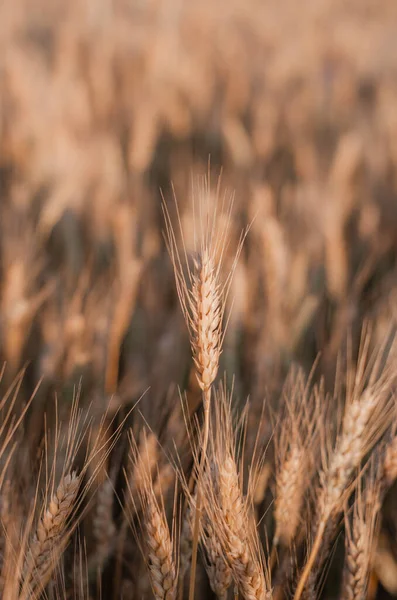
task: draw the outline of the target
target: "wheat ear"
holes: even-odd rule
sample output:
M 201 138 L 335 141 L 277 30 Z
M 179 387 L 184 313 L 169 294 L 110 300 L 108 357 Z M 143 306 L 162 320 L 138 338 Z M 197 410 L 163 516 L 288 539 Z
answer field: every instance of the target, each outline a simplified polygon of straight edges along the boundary
M 221 544 L 217 538 L 215 530 L 208 518 L 205 521 L 204 531 L 202 538 L 206 553 L 205 567 L 209 580 L 211 588 L 219 600 L 225 600 L 227 597 L 227 593 L 233 581 L 232 572 L 225 558 Z
M 211 386 L 217 374 L 221 347 L 222 304 L 213 259 L 205 247 L 200 262 L 196 261 L 193 282 L 192 293 L 190 297 L 191 323 L 191 341 L 198 382 L 203 392 L 204 420 L 200 463 L 199 467 L 196 509 L 194 519 L 191 566 L 191 574 L 189 588 L 189 600 L 194 600 L 194 590 L 202 503 L 201 480 L 204 469 L 208 444 L 210 416 Z
M 47 584 L 68 538 L 67 522 L 73 510 L 80 483 L 80 479 L 76 472 L 64 476 L 61 481 L 46 508 L 38 524 L 36 533 L 29 547 L 23 573 L 23 584 L 19 600 L 36 598 Z
M 353 474 L 358 467 L 364 454 L 364 445 L 365 435 L 373 410 L 376 405 L 376 398 L 367 392 L 360 403 L 358 399 L 348 406 L 345 415 L 342 435 L 330 462 L 329 469 L 320 473 L 320 483 L 321 487 L 318 502 L 319 506 L 314 540 L 312 548 L 296 589 L 294 600 L 300 600 L 320 549 L 330 518 L 338 515 L 343 504 L 343 495 L 346 489 L 351 482 Z
M 286 389 L 285 415 L 275 437 L 276 473 L 276 491 L 274 507 L 275 531 L 273 542 L 273 557 L 275 557 L 276 546 L 280 543 L 288 548 L 294 538 L 301 520 L 301 511 L 305 493 L 310 484 L 313 470 L 315 452 L 321 421 L 318 410 L 319 406 L 318 397 L 315 393 L 308 397 L 307 387 L 299 371 L 297 375 L 293 377 L 290 387 Z
M 320 488 L 317 502 L 318 508 L 315 524 L 315 532 L 313 544 L 296 589 L 294 600 L 300 600 L 320 549 L 323 545 L 324 536 L 331 518 L 335 519 L 342 509 L 344 496 L 364 456 L 384 432 L 389 423 L 394 406 L 391 394 L 391 384 L 393 380 L 393 375 L 391 369 L 392 364 L 389 360 L 383 371 L 379 374 L 382 355 L 381 351 L 377 356 L 370 375 L 367 389 L 361 390 L 366 374 L 367 350 L 370 339 L 366 338 L 363 352 L 359 359 L 356 373 L 354 377 L 353 388 L 346 404 L 342 425 L 342 430 L 337 440 L 335 449 L 327 465 L 320 473 Z
M 345 560 L 341 597 L 347 600 L 358 600 L 366 597 L 372 550 L 372 544 L 379 520 L 380 500 L 380 486 L 373 475 L 366 481 L 366 487 L 360 484 L 357 488 L 357 494 L 354 505 L 352 517 L 345 513 L 345 543 L 346 547 Z
M 149 493 L 147 496 L 147 500 L 144 513 L 145 533 L 145 539 L 147 550 L 147 557 L 151 582 L 154 595 L 157 600 L 172 600 L 176 597 L 177 583 L 176 569 L 174 561 L 172 544 L 170 535 L 164 512 L 160 507 L 154 495 Z
M 177 591 L 177 572 L 175 547 L 168 527 L 162 495 L 160 489 L 160 499 L 157 498 L 158 494 L 153 483 L 152 463 L 153 441 L 152 432 L 148 436 L 143 432 L 139 447 L 131 432 L 129 441 L 131 452 L 130 457 L 132 470 L 138 483 L 137 489 L 142 511 L 142 519 L 138 518 L 143 532 L 144 544 L 142 548 L 136 529 L 133 529 L 148 569 L 150 581 L 154 596 L 158 600 L 175 600 Z M 136 513 L 136 508 L 133 491 L 128 478 L 127 482 L 130 499 L 133 505 L 133 513 Z
M 221 525 L 219 531 L 226 558 L 234 577 L 243 597 L 249 600 L 263 600 L 268 597 L 268 591 L 261 561 L 257 554 L 259 543 L 256 538 L 256 530 L 254 533 L 247 513 L 247 509 L 242 497 L 236 463 L 230 454 L 218 466 L 218 481 L 221 512 Z
M 200 205 L 200 251 L 194 263 L 193 273 L 189 267 L 185 248 L 185 266 L 188 272 L 186 276 L 178 251 L 178 246 L 168 210 L 164 202 L 163 207 L 166 226 L 168 248 L 174 268 L 176 286 L 181 306 L 189 332 L 192 351 L 198 383 L 203 393 L 204 420 L 201 441 L 201 455 L 197 475 L 197 496 L 193 531 L 191 569 L 189 589 L 189 600 L 194 600 L 194 589 L 202 507 L 202 495 L 200 481 L 203 475 L 208 445 L 210 417 L 211 387 L 217 375 L 223 339 L 222 324 L 225 308 L 226 298 L 246 233 L 242 237 L 238 245 L 236 255 L 228 276 L 221 284 L 220 273 L 227 240 L 230 220 L 230 211 L 226 216 L 226 226 L 223 232 L 219 230 L 220 220 L 215 209 L 211 223 L 210 210 L 214 206 L 208 179 L 204 179 L 200 194 L 200 203 L 206 204 L 206 216 L 203 220 L 203 211 Z M 178 207 L 176 202 L 180 233 L 183 235 Z M 215 205 L 219 197 L 219 185 L 217 186 Z

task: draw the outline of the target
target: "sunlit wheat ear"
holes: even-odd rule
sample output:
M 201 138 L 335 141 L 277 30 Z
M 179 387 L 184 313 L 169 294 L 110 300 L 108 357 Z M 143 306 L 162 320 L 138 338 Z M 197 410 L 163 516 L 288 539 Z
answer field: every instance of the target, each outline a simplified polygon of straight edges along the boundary
M 316 392 L 309 396 L 302 374 L 292 375 L 291 380 L 286 387 L 285 411 L 275 435 L 276 475 L 276 493 L 274 505 L 274 514 L 276 527 L 273 542 L 276 547 L 279 543 L 288 547 L 294 538 L 301 520 L 301 511 L 305 493 L 310 484 L 313 473 L 314 460 L 318 439 L 318 434 L 321 421 L 319 414 L 317 397 Z
M 156 599 L 161 599 L 172 600 L 176 597 L 177 583 L 177 578 L 171 539 L 163 508 L 159 506 L 154 494 L 149 492 L 146 497 L 146 504 L 144 512 L 145 541 L 147 549 L 147 557 L 151 581 L 154 594 Z
M 221 330 L 223 311 L 222 301 L 214 262 L 207 247 L 203 249 L 202 255 L 195 260 L 195 265 L 191 292 L 189 296 L 191 341 L 198 382 L 206 397 L 206 393 L 215 379 L 218 371 L 219 360 L 221 348 Z
M 149 458 L 145 453 L 145 442 L 139 448 L 131 433 L 130 438 L 131 460 L 134 467 L 134 471 L 140 482 L 138 492 L 141 511 L 140 525 L 143 541 L 141 545 L 141 550 L 148 569 L 152 589 L 154 596 L 157 600 L 175 600 L 177 593 L 178 567 L 176 558 L 175 535 L 171 534 L 167 521 L 164 504 L 161 493 L 159 498 L 153 486 L 153 475 Z M 139 539 L 138 532 L 134 531 L 135 535 Z M 134 497 L 130 500 L 135 503 Z M 132 492 L 129 485 L 129 492 Z
M 23 573 L 23 583 L 20 598 L 36 598 L 47 584 L 57 564 L 57 560 L 62 553 L 68 538 L 67 523 L 73 511 L 81 479 L 73 472 L 63 477 L 56 491 L 52 496 L 38 524 L 36 532 L 28 550 Z
M 219 493 L 219 502 L 217 514 L 213 511 L 210 518 L 216 531 L 225 556 L 234 578 L 243 598 L 263 600 L 269 597 L 270 589 L 267 581 L 266 570 L 259 540 L 253 522 L 254 517 L 249 499 L 243 499 L 240 487 L 236 464 L 232 456 L 226 456 L 219 464 L 217 468 L 216 483 Z
M 225 261 L 226 250 L 230 242 L 230 230 L 231 212 L 233 204 L 232 198 L 220 197 L 219 184 L 214 197 L 207 179 L 198 184 L 193 206 L 195 224 L 195 250 L 192 266 L 187 254 L 182 226 L 182 218 L 175 200 L 177 223 L 173 224 L 165 200 L 163 204 L 163 209 L 166 228 L 166 242 L 174 270 L 177 291 L 182 311 L 188 328 L 198 382 L 204 393 L 204 403 L 209 390 L 217 375 L 224 334 L 222 330 L 226 302 L 231 282 L 247 231 L 243 232 L 237 245 L 234 258 L 226 270 Z M 177 238 L 181 238 L 180 245 Z
M 206 471 L 203 478 L 203 501 L 205 514 L 240 593 L 243 598 L 258 599 L 268 598 L 270 593 L 269 573 L 263 553 L 256 526 L 252 499 L 255 486 L 251 480 L 255 480 L 255 462 L 253 462 L 250 479 L 247 483 L 248 495 L 243 495 L 239 471 L 235 456 L 239 449 L 239 427 L 232 417 L 230 397 L 222 390 L 215 398 L 212 425 L 210 431 L 210 439 L 208 460 L 211 468 Z
M 373 548 L 373 542 L 379 521 L 380 500 L 379 498 L 380 486 L 373 473 L 364 484 L 360 482 L 357 488 L 356 498 L 352 511 L 352 515 L 345 513 L 345 563 L 341 597 L 350 600 L 354 600 L 367 597 L 367 588 Z
M 309 576 L 315 564 L 318 555 L 331 541 L 324 536 L 331 520 L 335 520 L 342 511 L 344 500 L 351 489 L 357 471 L 366 454 L 376 443 L 390 424 L 395 405 L 392 390 L 395 379 L 395 371 L 393 362 L 394 350 L 390 352 L 384 365 L 385 347 L 380 348 L 376 354 L 368 356 L 370 337 L 366 335 L 363 341 L 356 372 L 348 372 L 347 389 L 347 397 L 343 415 L 341 431 L 337 437 L 333 450 L 330 450 L 320 474 L 320 483 L 317 498 L 317 512 L 315 518 L 313 544 L 296 589 L 294 600 L 299 600 L 304 592 Z

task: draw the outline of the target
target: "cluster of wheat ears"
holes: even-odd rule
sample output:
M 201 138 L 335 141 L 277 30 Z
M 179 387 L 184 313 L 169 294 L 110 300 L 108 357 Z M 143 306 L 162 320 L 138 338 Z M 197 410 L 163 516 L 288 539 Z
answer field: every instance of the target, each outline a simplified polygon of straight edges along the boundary
M 232 315 L 231 288 L 248 230 L 243 231 L 231 260 L 228 233 L 233 209 L 217 200 L 214 206 L 208 183 L 199 189 L 194 237 L 195 252 L 191 255 L 183 241 L 182 222 L 176 204 L 175 223 L 164 201 L 165 236 L 180 303 L 188 330 L 194 373 L 203 400 L 192 414 L 183 389 L 172 391 L 166 406 L 175 405 L 166 415 L 167 446 L 141 410 L 151 393 L 150 389 L 127 411 L 118 410 L 110 403 L 102 415 L 94 400 L 89 408 L 78 405 L 85 383 L 73 391 L 72 402 L 54 398 L 53 414 L 44 413 L 44 424 L 33 419 L 35 403 L 40 401 L 40 382 L 29 400 L 19 401 L 20 389 L 27 374 L 20 372 L 1 401 L 0 548 L 2 598 L 7 600 L 49 598 L 154 598 L 167 600 L 216 596 L 221 599 L 320 598 L 335 555 L 344 557 L 330 593 L 357 600 L 376 597 L 377 580 L 374 567 L 382 502 L 397 476 L 397 438 L 395 434 L 395 347 L 391 331 L 379 346 L 373 345 L 370 324 L 364 327 L 356 357 L 351 343 L 340 361 L 334 390 L 328 393 L 321 377 L 304 375 L 300 369 L 291 369 L 282 390 L 276 413 L 264 401 L 261 415 L 254 423 L 250 417 L 250 403 L 238 403 L 231 375 L 219 373 L 225 336 Z M 35 427 L 39 433 L 34 457 L 25 436 L 34 436 Z M 334 552 L 341 539 L 346 549 Z M 143 417 L 130 423 L 135 412 Z M 66 421 L 64 405 L 70 405 Z

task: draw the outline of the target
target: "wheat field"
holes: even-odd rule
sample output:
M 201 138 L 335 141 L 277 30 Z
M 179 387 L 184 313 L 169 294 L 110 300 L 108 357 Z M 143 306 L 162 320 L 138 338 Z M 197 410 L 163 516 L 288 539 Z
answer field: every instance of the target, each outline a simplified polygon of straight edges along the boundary
M 69 0 L 2 0 L 0 10 L 0 597 L 5 600 L 271 600 L 379 600 L 397 597 L 397 403 L 397 4 L 390 0 L 245 0 Z

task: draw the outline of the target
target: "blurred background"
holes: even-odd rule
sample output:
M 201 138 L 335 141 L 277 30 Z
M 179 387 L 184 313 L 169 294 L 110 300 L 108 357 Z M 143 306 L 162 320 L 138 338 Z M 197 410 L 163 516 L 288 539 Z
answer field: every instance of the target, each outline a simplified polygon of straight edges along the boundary
M 232 251 L 244 226 L 252 223 L 232 284 L 233 309 L 226 337 L 222 368 L 234 376 L 238 397 L 251 396 L 254 416 L 265 394 L 277 398 L 290 365 L 298 364 L 309 374 L 314 362 L 330 389 L 334 382 L 338 356 L 343 353 L 348 332 L 356 348 L 363 324 L 371 320 L 374 343 L 383 341 L 396 315 L 397 266 L 397 3 L 390 0 L 308 0 L 304 2 L 261 0 L 96 0 L 34 0 L 2 0 L 0 10 L 0 360 L 7 363 L 2 385 L 6 387 L 24 365 L 27 369 L 22 388 L 27 397 L 40 379 L 31 433 L 55 390 L 69 398 L 76 383 L 82 382 L 82 402 L 93 401 L 97 413 L 130 407 L 150 385 L 150 396 L 140 407 L 153 428 L 164 399 L 177 384 L 186 390 L 192 411 L 201 398 L 192 372 L 188 338 L 177 300 L 171 262 L 164 243 L 161 192 L 174 220 L 176 195 L 189 250 L 193 231 L 192 191 L 199 179 L 208 174 L 214 191 L 220 178 L 220 194 L 234 195 L 230 241 Z M 386 582 L 390 592 L 397 594 L 397 568 L 393 580 Z M 386 539 L 388 560 L 397 553 Z

